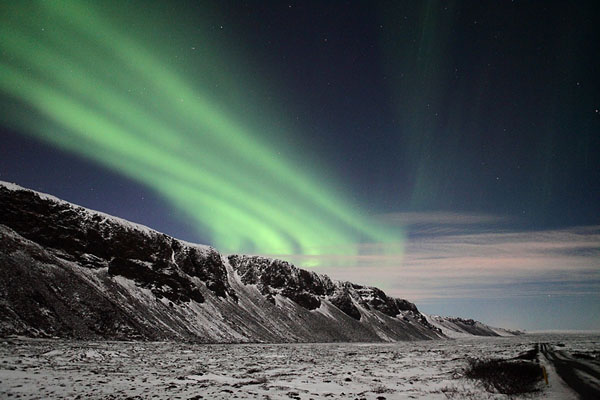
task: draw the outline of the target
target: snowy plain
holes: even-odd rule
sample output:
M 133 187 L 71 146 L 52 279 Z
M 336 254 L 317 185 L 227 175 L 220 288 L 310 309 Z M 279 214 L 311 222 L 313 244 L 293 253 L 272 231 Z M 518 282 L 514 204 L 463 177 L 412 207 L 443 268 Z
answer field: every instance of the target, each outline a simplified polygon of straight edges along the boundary
M 514 357 L 542 342 L 595 355 L 600 351 L 600 335 L 554 334 L 537 334 L 499 338 L 465 338 L 446 340 L 388 343 L 260 344 L 218 344 L 206 345 L 164 342 L 69 341 L 14 338 L 0 340 L 0 398 L 163 399 L 173 398 L 188 399 L 417 399 L 503 399 L 509 396 L 486 392 L 478 382 L 464 378 L 463 373 L 469 358 Z M 522 398 L 577 398 L 549 368 L 550 385 L 540 384 L 540 391 Z

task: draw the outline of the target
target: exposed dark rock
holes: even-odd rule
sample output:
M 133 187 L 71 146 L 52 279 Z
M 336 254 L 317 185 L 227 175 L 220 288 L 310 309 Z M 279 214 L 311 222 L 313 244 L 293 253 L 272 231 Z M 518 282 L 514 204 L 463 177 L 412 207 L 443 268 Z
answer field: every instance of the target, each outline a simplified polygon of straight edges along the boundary
M 184 277 L 177 274 L 177 272 L 165 273 L 166 268 L 157 263 L 158 267 L 154 269 L 138 261 L 115 257 L 109 264 L 108 273 L 111 275 L 119 275 L 134 280 L 143 287 L 151 289 L 154 294 L 159 297 L 164 297 L 176 303 L 186 302 L 191 299 L 199 303 L 204 302 L 204 298 L 199 290 L 192 285 L 189 280 Z
M 137 338 L 145 336 L 145 328 L 133 321 L 113 303 L 92 287 L 87 286 L 82 278 L 72 274 L 67 270 L 54 266 L 60 261 L 39 246 L 21 241 L 18 236 L 0 224 L 0 242 L 3 250 L 12 248 L 16 251 L 0 252 L 0 335 L 17 334 L 46 337 L 56 336 L 75 337 L 85 337 Z M 29 254 L 35 254 L 36 258 L 29 258 Z
M 292 300 L 308 310 L 317 309 L 321 304 L 320 296 L 325 296 L 333 293 L 334 283 L 326 276 L 298 268 L 285 261 L 269 259 L 264 257 L 231 255 L 228 259 L 231 265 L 238 273 L 244 284 L 256 284 L 263 295 L 268 298 L 272 298 L 274 294 L 279 294 Z
M 202 303 L 203 297 L 190 281 L 188 276 L 197 277 L 212 291 L 218 296 L 223 297 L 229 296 L 236 301 L 237 297 L 228 284 L 227 273 L 219 253 L 212 249 L 201 252 L 196 248 L 184 246 L 178 241 L 166 235 L 126 223 L 120 223 L 117 219 L 88 211 L 83 208 L 59 201 L 52 201 L 26 190 L 10 190 L 0 185 L 0 223 L 13 229 L 25 238 L 52 249 L 63 258 L 89 268 L 100 268 L 108 266 L 111 275 L 122 275 L 148 287 L 155 285 L 153 291 L 173 301 L 186 301 L 191 298 Z M 159 288 L 163 285 L 167 286 L 163 289 Z
M 476 324 L 476 321 L 472 319 L 466 319 L 456 317 L 452 318 L 447 318 L 454 323 L 457 323 L 462 325 L 473 326 Z
M 419 312 L 415 304 L 408 301 L 404 299 L 400 299 L 396 298 L 395 300 L 397 308 L 401 311 L 410 311 L 415 313 Z
M 227 276 L 227 272 L 220 255 L 216 250 L 211 249 L 203 253 L 194 248 L 189 248 L 187 257 L 182 257 L 180 264 L 184 272 L 192 276 L 196 276 L 205 282 L 206 286 L 215 293 L 218 297 L 225 297 L 228 295 L 237 301 L 237 296 L 229 286 Z
M 333 305 L 337 307 L 346 314 L 355 319 L 360 321 L 361 317 L 360 310 L 355 306 L 349 291 L 347 287 L 343 287 L 332 296 L 329 299 Z
M 346 314 L 356 320 L 361 320 L 361 314 L 356 304 L 368 310 L 376 310 L 394 318 L 402 311 L 409 311 L 419 315 L 417 307 L 406 300 L 388 297 L 382 290 L 372 287 L 367 287 L 347 282 L 334 282 L 326 276 L 298 268 L 284 261 L 269 259 L 264 257 L 233 255 L 228 258 L 231 265 L 238 273 L 243 283 L 248 284 L 256 284 L 262 294 L 268 297 L 278 294 L 289 298 L 304 307 L 310 310 L 318 308 L 321 303 L 320 299 L 324 297 Z

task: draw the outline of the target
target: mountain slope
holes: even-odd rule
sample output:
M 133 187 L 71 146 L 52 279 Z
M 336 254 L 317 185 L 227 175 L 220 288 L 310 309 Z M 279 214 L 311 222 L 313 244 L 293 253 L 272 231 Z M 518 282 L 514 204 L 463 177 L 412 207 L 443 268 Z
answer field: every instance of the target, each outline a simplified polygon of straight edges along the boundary
M 77 206 L 50 196 L 5 183 L 0 183 L 0 335 L 57 336 L 62 337 L 160 340 L 165 339 L 211 342 L 373 341 L 415 340 L 445 337 L 409 301 L 389 297 L 381 290 L 345 282 L 334 281 L 326 276 L 297 268 L 284 261 L 248 256 L 223 256 L 211 247 L 187 243 L 136 224 Z
M 518 331 L 492 327 L 472 319 L 466 319 L 454 317 L 448 317 L 432 315 L 424 315 L 429 323 L 441 330 L 444 335 L 450 338 L 456 338 L 476 336 L 511 336 L 523 334 L 519 331 Z

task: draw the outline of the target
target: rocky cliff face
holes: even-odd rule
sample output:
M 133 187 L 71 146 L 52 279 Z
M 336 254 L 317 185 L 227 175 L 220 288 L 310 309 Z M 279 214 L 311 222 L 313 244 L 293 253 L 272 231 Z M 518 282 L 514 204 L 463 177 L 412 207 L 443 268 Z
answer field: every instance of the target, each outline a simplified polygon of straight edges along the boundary
M 284 261 L 255 256 L 245 256 L 233 255 L 228 258 L 230 264 L 239 275 L 243 284 L 256 284 L 259 291 L 271 302 L 275 304 L 274 295 L 278 294 L 288 298 L 309 310 L 318 309 L 321 305 L 321 299 L 325 298 L 347 315 L 357 320 L 361 320 L 361 313 L 358 307 L 368 310 L 375 310 L 391 317 L 396 317 L 404 312 L 414 315 L 420 314 L 414 304 L 402 299 L 390 298 L 382 290 L 372 287 L 367 287 L 347 282 L 333 282 L 329 277 L 295 267 Z
M 298 268 L 284 261 L 237 255 L 224 257 L 211 247 L 186 243 L 139 225 L 74 205 L 49 196 L 0 182 L 0 335 L 21 334 L 32 336 L 54 336 L 75 338 L 142 339 L 155 340 L 166 339 L 208 342 L 381 341 L 428 339 L 444 337 L 409 301 L 389 297 L 380 289 L 335 281 L 326 276 Z

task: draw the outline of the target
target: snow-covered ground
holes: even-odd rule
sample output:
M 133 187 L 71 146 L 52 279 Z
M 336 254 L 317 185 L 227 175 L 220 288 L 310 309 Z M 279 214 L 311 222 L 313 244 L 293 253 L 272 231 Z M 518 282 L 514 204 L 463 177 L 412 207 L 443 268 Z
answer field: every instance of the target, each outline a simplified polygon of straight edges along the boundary
M 6 339 L 0 341 L 0 398 L 70 398 L 101 399 L 140 398 L 222 399 L 240 398 L 269 399 L 462 399 L 502 399 L 508 396 L 485 392 L 481 385 L 462 376 L 468 358 L 513 357 L 541 342 L 572 348 L 594 355 L 600 351 L 600 335 L 529 335 L 501 338 L 463 338 L 452 340 L 388 343 L 369 343 L 204 345 L 163 342 L 85 342 L 58 340 Z M 563 398 L 572 393 L 550 368 L 550 386 L 540 385 L 542 390 L 528 398 Z

